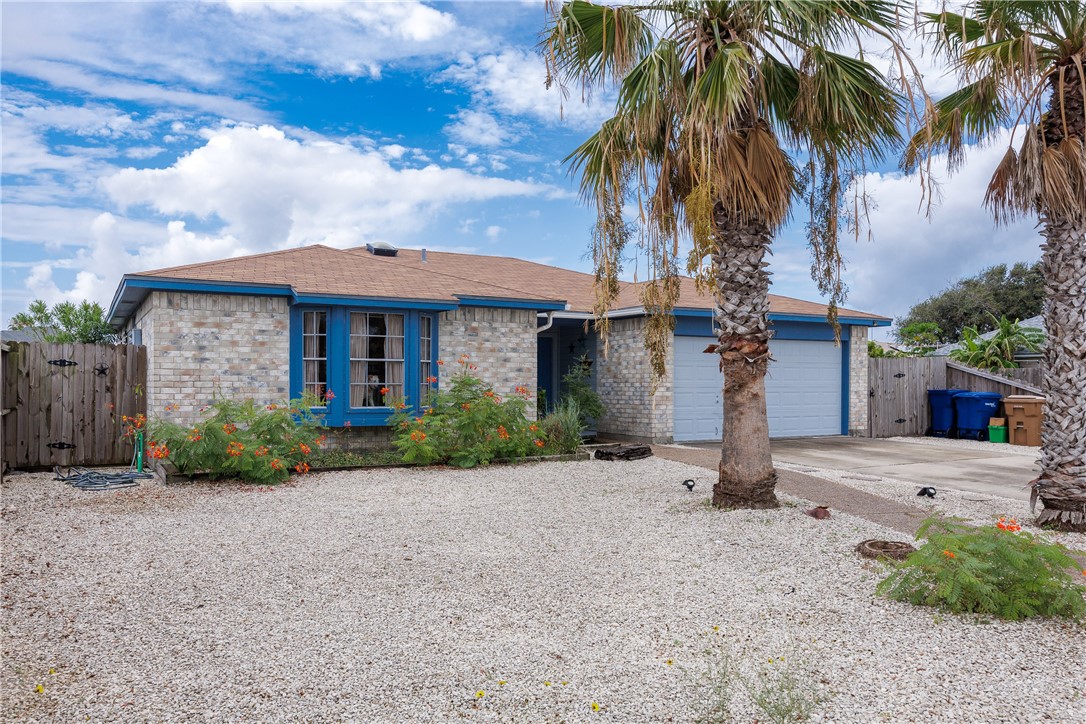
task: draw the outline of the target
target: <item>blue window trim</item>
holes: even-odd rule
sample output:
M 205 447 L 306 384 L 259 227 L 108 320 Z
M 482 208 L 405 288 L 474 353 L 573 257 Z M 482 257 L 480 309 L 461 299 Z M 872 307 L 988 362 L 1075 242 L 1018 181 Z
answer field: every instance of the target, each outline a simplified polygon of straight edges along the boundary
M 461 305 L 466 306 L 476 306 L 496 308 L 526 309 L 544 311 L 564 311 L 567 304 L 563 301 L 528 300 L 511 298 L 502 298 L 455 294 Z
M 327 384 L 336 395 L 324 407 L 325 424 L 331 427 L 343 427 L 349 422 L 352 427 L 384 427 L 393 411 L 390 407 L 368 408 L 350 408 L 349 363 L 349 314 L 359 306 L 339 304 L 334 305 L 294 304 L 290 311 L 290 397 L 300 397 L 304 389 L 302 357 L 303 312 L 324 311 L 327 315 Z M 388 305 L 380 308 L 380 312 L 404 315 L 404 391 L 409 408 L 416 414 L 421 414 L 419 394 L 421 390 L 420 351 L 419 333 L 421 316 L 432 317 L 431 363 L 435 369 L 438 349 L 437 316 L 407 307 Z

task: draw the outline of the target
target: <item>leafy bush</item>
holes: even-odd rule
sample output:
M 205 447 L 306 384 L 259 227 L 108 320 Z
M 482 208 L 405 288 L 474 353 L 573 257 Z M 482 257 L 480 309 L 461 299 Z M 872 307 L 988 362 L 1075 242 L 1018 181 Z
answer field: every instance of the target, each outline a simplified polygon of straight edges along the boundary
M 149 426 L 149 456 L 155 459 L 168 459 L 184 474 L 207 473 L 212 478 L 235 477 L 247 482 L 265 484 L 283 482 L 292 472 L 305 473 L 310 469 L 309 456 L 324 440 L 320 417 L 311 410 L 322 404 L 318 399 L 308 396 L 283 405 L 275 404 L 260 406 L 250 399 L 240 402 L 218 397 L 205 411 L 210 411 L 202 423 L 187 426 L 165 419 L 153 420 Z
M 1013 357 L 1019 349 L 1032 352 L 1036 352 L 1044 342 L 1044 334 L 1036 328 L 1021 326 L 1017 320 L 1012 322 L 1005 317 L 997 319 L 992 315 L 988 315 L 995 326 L 994 333 L 990 338 L 984 339 L 975 327 L 965 327 L 962 331 L 962 337 L 959 348 L 950 352 L 950 358 L 971 366 L 991 371 L 1014 368 L 1019 366 Z
M 398 451 L 385 449 L 356 452 L 339 449 L 326 449 L 318 451 L 314 451 L 308 460 L 312 469 L 392 465 L 402 462 L 402 456 Z
M 1034 616 L 1060 616 L 1078 620 L 1086 616 L 1086 589 L 1076 581 L 1078 567 L 1067 548 L 1021 530 L 1015 521 L 1002 519 L 994 526 L 974 527 L 960 522 L 933 517 L 922 523 L 916 539 L 927 537 L 927 541 L 878 586 L 877 591 L 894 599 L 920 605 L 941 607 L 952 612 L 990 615 L 1009 620 L 1019 620 Z
M 584 429 L 584 422 L 578 405 L 573 399 L 567 398 L 549 414 L 541 420 L 540 424 L 548 442 L 548 449 L 552 449 L 559 454 L 570 454 L 576 452 L 581 443 L 581 434 Z
M 562 403 L 572 402 L 578 411 L 582 429 L 586 428 L 589 419 L 596 420 L 603 416 L 606 411 L 601 399 L 590 383 L 590 361 L 586 355 L 582 355 L 569 369 L 562 377 L 565 392 L 562 398 Z
M 473 373 L 477 369 L 464 354 L 458 361 L 459 368 L 450 378 L 446 389 L 431 391 L 424 413 L 419 416 L 412 415 L 402 400 L 384 399 L 395 411 L 388 421 L 396 433 L 393 444 L 403 455 L 404 462 L 428 464 L 441 462 L 463 467 L 489 464 L 493 459 L 509 459 L 541 454 L 546 447 L 546 437 L 539 425 L 526 419 L 527 405 L 532 396 L 527 387 L 518 386 L 513 397 L 505 400 Z

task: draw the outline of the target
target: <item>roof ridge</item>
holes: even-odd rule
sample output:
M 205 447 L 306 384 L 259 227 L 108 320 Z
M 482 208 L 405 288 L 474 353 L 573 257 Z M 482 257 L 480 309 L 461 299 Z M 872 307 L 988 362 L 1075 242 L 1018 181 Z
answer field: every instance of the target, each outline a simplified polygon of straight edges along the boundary
M 134 276 L 148 275 L 200 268 L 230 262 L 305 251 L 319 248 L 334 251 L 346 251 L 318 243 L 304 246 L 259 253 L 189 264 L 143 271 L 134 274 Z

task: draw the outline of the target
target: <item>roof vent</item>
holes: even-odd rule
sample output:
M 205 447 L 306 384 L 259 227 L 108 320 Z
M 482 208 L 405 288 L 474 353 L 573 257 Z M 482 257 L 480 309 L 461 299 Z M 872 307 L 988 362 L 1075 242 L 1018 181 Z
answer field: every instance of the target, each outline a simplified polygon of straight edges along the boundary
M 393 257 L 397 255 L 398 249 L 392 245 L 386 242 L 375 242 L 373 243 L 368 243 L 366 246 L 367 251 L 376 256 L 386 256 Z

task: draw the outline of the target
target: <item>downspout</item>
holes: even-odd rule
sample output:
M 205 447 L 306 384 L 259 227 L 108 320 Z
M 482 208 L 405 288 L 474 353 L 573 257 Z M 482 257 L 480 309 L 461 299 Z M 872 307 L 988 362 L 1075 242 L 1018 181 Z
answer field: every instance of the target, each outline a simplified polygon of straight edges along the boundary
M 541 333 L 549 329 L 553 325 L 554 317 L 554 311 L 548 311 L 547 314 L 547 320 L 546 324 L 542 326 L 537 328 L 537 334 Z

